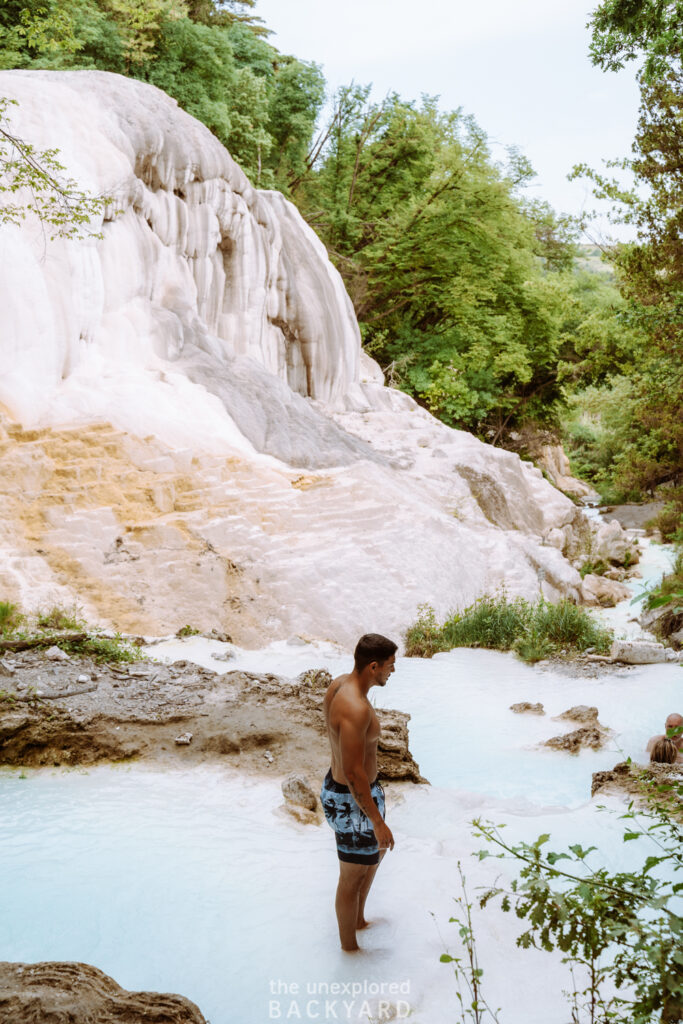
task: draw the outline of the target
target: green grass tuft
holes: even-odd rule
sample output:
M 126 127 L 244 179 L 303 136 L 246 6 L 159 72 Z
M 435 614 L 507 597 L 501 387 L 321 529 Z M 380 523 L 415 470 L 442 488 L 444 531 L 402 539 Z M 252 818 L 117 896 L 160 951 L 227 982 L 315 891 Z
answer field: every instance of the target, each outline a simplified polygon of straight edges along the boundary
M 18 606 L 10 602 L 0 601 L 0 635 L 7 634 L 15 631 L 22 622 L 24 617 L 20 612 Z
M 119 633 L 112 637 L 106 637 L 95 634 L 89 634 L 85 639 L 74 641 L 60 640 L 57 636 L 55 640 L 59 646 L 69 654 L 88 655 L 100 663 L 122 662 L 127 663 L 138 661 L 142 656 L 140 648 L 132 642 L 125 640 Z
M 69 608 L 60 605 L 56 605 L 51 608 L 37 613 L 36 622 L 38 629 L 47 630 L 77 630 L 86 628 L 86 624 L 77 606 Z
M 531 603 L 521 598 L 509 599 L 505 593 L 481 598 L 462 612 L 451 615 L 442 625 L 438 625 L 433 608 L 427 605 L 420 606 L 418 619 L 406 632 L 404 639 L 406 656 L 432 657 L 435 653 L 458 647 L 476 647 L 506 651 L 513 650 L 526 662 L 535 662 L 549 657 L 581 652 L 591 648 L 600 654 L 608 651 L 613 638 L 612 631 L 601 627 L 586 609 L 578 607 L 567 600 L 552 604 L 544 600 Z
M 201 630 L 195 628 L 188 624 L 186 624 L 177 631 L 176 635 L 178 638 L 182 638 L 194 636 L 201 635 Z

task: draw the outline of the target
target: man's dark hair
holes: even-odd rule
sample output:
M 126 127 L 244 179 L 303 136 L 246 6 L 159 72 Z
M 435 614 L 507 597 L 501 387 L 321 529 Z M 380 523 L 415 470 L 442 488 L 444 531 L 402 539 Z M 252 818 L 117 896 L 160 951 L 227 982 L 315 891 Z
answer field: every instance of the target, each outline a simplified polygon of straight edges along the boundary
M 381 663 L 385 661 L 397 652 L 398 648 L 394 642 L 379 634 L 365 634 L 360 638 L 354 652 L 354 667 L 357 672 L 361 672 L 366 666 L 374 661 Z

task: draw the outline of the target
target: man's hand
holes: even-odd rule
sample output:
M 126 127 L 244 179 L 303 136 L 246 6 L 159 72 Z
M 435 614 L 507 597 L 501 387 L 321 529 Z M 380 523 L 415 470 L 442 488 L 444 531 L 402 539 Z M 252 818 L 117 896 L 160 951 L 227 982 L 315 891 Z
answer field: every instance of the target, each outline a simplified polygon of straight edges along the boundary
M 391 831 L 384 820 L 383 820 L 373 825 L 374 831 L 380 850 L 393 849 L 395 845 L 393 835 Z

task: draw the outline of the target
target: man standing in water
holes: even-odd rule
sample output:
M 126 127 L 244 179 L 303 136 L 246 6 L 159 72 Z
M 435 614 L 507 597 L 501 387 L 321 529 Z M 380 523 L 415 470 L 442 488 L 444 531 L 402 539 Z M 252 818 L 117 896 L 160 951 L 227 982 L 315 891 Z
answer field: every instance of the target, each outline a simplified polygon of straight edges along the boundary
M 397 644 L 378 634 L 366 634 L 360 638 L 355 650 L 353 671 L 338 677 L 329 685 L 324 702 L 325 717 L 331 749 L 331 767 L 323 783 L 321 800 L 327 821 L 335 832 L 340 869 L 335 905 L 342 949 L 349 952 L 359 950 L 355 932 L 367 925 L 364 915 L 365 902 L 379 863 L 386 851 L 394 846 L 393 835 L 384 821 L 384 793 L 377 780 L 377 748 L 380 731 L 379 720 L 366 695 L 372 686 L 385 686 L 394 669 Z

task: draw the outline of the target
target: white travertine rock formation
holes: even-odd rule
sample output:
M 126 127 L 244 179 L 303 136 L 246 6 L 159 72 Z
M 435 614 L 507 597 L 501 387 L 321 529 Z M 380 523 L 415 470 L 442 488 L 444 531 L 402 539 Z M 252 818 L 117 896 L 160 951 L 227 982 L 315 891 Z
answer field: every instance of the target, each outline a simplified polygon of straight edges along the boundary
M 560 537 L 570 542 L 578 511 L 534 466 L 439 422 L 401 393 L 384 387 L 381 371 L 362 351 L 350 301 L 320 242 L 293 207 L 280 194 L 256 191 L 210 132 L 154 87 L 104 72 L 11 72 L 0 72 L 0 92 L 19 100 L 11 115 L 16 132 L 39 148 L 57 147 L 68 174 L 93 193 L 115 196 L 101 225 L 102 238 L 50 241 L 39 223 L 0 229 L 0 304 L 4 319 L 0 348 L 0 599 L 19 601 L 26 608 L 78 601 L 88 616 L 132 632 L 160 633 L 186 624 L 221 629 L 246 645 L 299 634 L 351 643 L 365 630 L 396 634 L 414 619 L 418 604 L 427 601 L 442 615 L 504 585 L 510 594 L 580 597 L 580 576 L 561 554 Z
M 581 590 L 581 597 L 586 603 L 606 607 L 613 607 L 622 600 L 631 599 L 631 590 L 623 584 L 600 575 L 592 574 L 587 574 L 582 581 Z
M 543 445 L 535 458 L 536 463 L 549 475 L 556 487 L 573 497 L 593 501 L 599 498 L 598 493 L 587 483 L 573 476 L 569 460 L 562 446 L 558 444 L 554 445 Z

